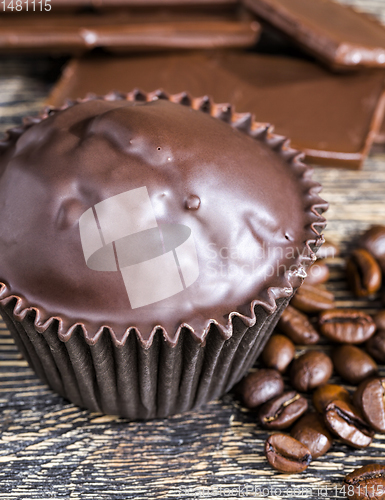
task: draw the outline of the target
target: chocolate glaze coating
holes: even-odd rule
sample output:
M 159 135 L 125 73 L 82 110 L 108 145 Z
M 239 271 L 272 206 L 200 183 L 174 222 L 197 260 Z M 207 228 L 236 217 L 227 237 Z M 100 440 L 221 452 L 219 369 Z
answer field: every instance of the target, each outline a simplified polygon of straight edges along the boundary
M 14 314 L 22 317 L 29 306 L 37 310 L 36 329 L 44 331 L 53 317 L 60 321 L 59 335 L 63 340 L 71 334 L 75 324 L 82 324 L 88 342 L 95 342 L 103 327 L 110 327 L 116 342 L 123 342 L 130 328 L 136 327 L 143 341 L 149 343 L 156 328 L 163 327 L 167 341 L 176 342 L 181 325 L 190 327 L 198 340 L 203 340 L 212 320 L 221 326 L 224 334 L 231 335 L 231 312 L 236 313 L 250 326 L 255 321 L 254 306 L 260 304 L 272 312 L 276 298 L 290 295 L 303 274 L 303 268 L 312 256 L 308 242 L 321 243 L 313 224 L 325 224 L 313 207 L 324 210 L 327 206 L 318 196 L 319 186 L 308 178 L 308 169 L 297 160 L 285 160 L 284 155 L 294 158 L 296 151 L 290 150 L 278 154 L 264 143 L 200 111 L 165 100 L 146 102 L 111 101 L 98 99 L 83 102 L 53 113 L 39 123 L 33 125 L 16 140 L 10 140 L 0 157 L 0 279 L 5 283 L 0 296 L 6 302 L 12 294 L 19 298 Z M 173 296 L 147 306 L 131 309 L 123 282 L 115 271 L 98 272 L 87 267 L 82 249 L 79 228 L 79 217 L 89 208 L 111 196 L 146 186 L 158 224 L 183 224 L 191 228 L 197 252 L 200 273 L 195 283 Z M 186 208 L 186 202 L 192 195 L 200 198 L 199 208 L 192 210 Z

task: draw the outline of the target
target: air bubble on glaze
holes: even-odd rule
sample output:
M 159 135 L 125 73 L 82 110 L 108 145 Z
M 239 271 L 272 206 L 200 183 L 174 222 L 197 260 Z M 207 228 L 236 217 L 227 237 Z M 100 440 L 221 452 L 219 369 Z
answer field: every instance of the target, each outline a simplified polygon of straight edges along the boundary
M 189 210 L 198 210 L 200 206 L 201 202 L 200 198 L 196 195 L 189 195 L 185 202 L 185 208 Z

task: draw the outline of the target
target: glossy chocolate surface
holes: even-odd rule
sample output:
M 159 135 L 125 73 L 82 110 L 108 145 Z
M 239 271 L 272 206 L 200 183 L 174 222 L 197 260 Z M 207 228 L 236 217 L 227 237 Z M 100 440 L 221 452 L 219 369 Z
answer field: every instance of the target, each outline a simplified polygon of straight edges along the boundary
M 261 17 L 290 36 L 303 47 L 311 53 L 333 67 L 340 68 L 385 67 L 385 28 L 377 21 L 364 14 L 359 13 L 351 8 L 332 0 L 243 0 L 244 4 Z
M 239 112 L 253 112 L 258 121 L 272 123 L 277 133 L 291 138 L 293 147 L 305 151 L 308 160 L 318 164 L 337 165 L 357 168 L 361 165 L 369 150 L 375 133 L 380 127 L 384 110 L 384 73 L 380 71 L 336 75 L 311 62 L 290 58 L 233 52 L 207 55 L 196 53 L 110 58 L 86 58 L 70 63 L 50 99 L 50 104 L 62 105 L 66 98 L 79 98 L 91 92 L 101 95 L 113 90 L 127 92 L 136 87 L 148 92 L 156 88 L 163 88 L 172 93 L 188 90 L 193 96 L 209 95 L 217 102 L 231 102 Z
M 381 125 L 380 129 L 376 136 L 375 135 L 374 143 L 380 145 L 385 145 L 385 121 L 383 121 Z
M 153 329 L 160 325 L 166 330 L 166 337 L 172 342 L 180 325 L 189 324 L 199 340 L 203 338 L 212 319 L 227 329 L 230 312 L 237 311 L 251 325 L 255 303 L 259 303 L 271 312 L 275 307 L 275 298 L 289 296 L 293 286 L 298 286 L 304 268 L 311 254 L 305 242 L 318 240 L 313 223 L 323 224 L 323 219 L 314 210 L 314 206 L 327 207 L 316 193 L 320 187 L 304 175 L 307 169 L 297 160 L 285 160 L 284 155 L 272 150 L 261 140 L 255 139 L 218 119 L 189 107 L 163 100 L 144 102 L 111 101 L 99 99 L 84 102 L 52 114 L 23 133 L 13 146 L 12 138 L 0 158 L 0 195 L 1 205 L 0 232 L 0 279 L 8 286 L 2 290 L 1 298 L 14 294 L 20 298 L 16 313 L 29 306 L 37 307 L 36 327 L 43 331 L 48 325 L 43 323 L 52 316 L 60 319 L 62 336 L 76 322 L 82 324 L 90 341 L 103 325 L 112 328 L 117 339 L 122 339 L 127 328 L 136 327 L 144 339 L 148 339 Z M 91 207 L 106 199 L 145 186 L 148 192 L 158 226 L 181 223 L 192 230 L 199 264 L 199 277 L 195 282 L 176 295 L 146 306 L 132 309 L 118 272 L 93 270 L 86 266 L 79 229 L 79 218 Z
M 260 25 L 245 9 L 228 6 L 224 8 L 190 8 L 114 9 L 103 12 L 91 12 L 87 11 L 76 13 L 55 11 L 49 12 L 22 12 L 17 15 L 5 14 L 0 15 L 0 53 L 28 52 L 50 54 L 72 54 L 77 55 L 96 48 L 102 48 L 113 52 L 145 50 L 223 48 L 251 47 L 257 42 L 260 32 Z

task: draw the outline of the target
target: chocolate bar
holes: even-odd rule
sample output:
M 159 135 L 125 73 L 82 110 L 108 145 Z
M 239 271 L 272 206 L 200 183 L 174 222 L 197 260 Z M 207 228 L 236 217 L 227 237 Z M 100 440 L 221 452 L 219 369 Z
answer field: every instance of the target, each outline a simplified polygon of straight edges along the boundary
M 369 67 L 385 67 L 385 29 L 378 21 L 366 14 L 362 14 L 349 7 L 330 0 L 242 0 L 243 4 L 256 14 L 269 23 L 288 35 L 307 51 L 332 67 L 338 69 Z
M 383 121 L 379 131 L 376 135 L 374 139 L 374 144 L 380 145 L 384 145 L 385 147 L 385 121 Z
M 237 3 L 237 0 L 51 0 L 50 2 L 53 8 L 60 7 L 66 8 L 89 7 L 97 8 L 126 7 L 142 7 L 147 6 L 151 7 L 158 6 L 202 6 L 225 5 L 232 5 Z
M 104 58 L 100 57 L 88 57 L 70 62 L 48 100 L 49 105 L 61 106 L 67 98 L 75 99 L 84 97 L 89 91 L 101 95 L 113 90 L 128 92 L 135 88 L 150 91 L 161 88 L 170 93 L 177 93 L 187 90 L 195 97 L 209 95 L 217 102 L 232 103 L 238 112 L 249 111 L 254 113 L 257 121 L 272 123 L 277 133 L 291 138 L 293 147 L 304 151 L 309 162 L 326 165 L 359 168 L 366 156 L 383 120 L 385 102 L 384 85 L 385 73 L 378 69 L 361 73 L 351 72 L 341 75 L 331 73 L 314 62 L 298 59 L 229 51 L 225 53 L 209 54 L 197 53 Z
M 253 46 L 259 38 L 260 26 L 251 15 L 240 9 L 211 10 L 207 11 L 174 9 L 149 11 L 124 9 L 101 13 L 93 12 L 85 12 L 76 14 L 64 12 L 58 13 L 22 12 L 17 15 L 3 14 L 0 18 L 0 52 L 35 52 L 55 54 L 72 54 L 79 55 L 88 50 L 101 47 L 110 51 L 157 50 L 174 48 L 183 49 L 189 48 L 248 47 Z

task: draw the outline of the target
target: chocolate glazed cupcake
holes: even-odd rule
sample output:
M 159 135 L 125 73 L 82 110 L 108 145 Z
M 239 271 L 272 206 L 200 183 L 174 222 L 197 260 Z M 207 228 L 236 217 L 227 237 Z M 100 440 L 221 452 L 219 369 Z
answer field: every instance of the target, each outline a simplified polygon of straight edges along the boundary
M 160 91 L 149 94 L 136 91 L 128 94 L 113 93 L 103 97 L 89 96 L 58 109 L 48 109 L 37 119 L 27 120 L 23 127 L 10 130 L 0 152 L 0 311 L 22 353 L 39 376 L 64 398 L 93 411 L 120 415 L 132 419 L 162 417 L 192 409 L 228 391 L 251 367 L 296 288 L 300 285 L 322 239 L 319 232 L 326 223 L 321 214 L 328 206 L 318 195 L 321 187 L 310 179 L 311 169 L 300 162 L 301 154 L 290 148 L 287 139 L 273 134 L 270 126 L 254 122 L 250 114 L 236 114 L 229 105 L 214 105 L 208 97 L 192 99 L 186 94 L 169 96 Z

